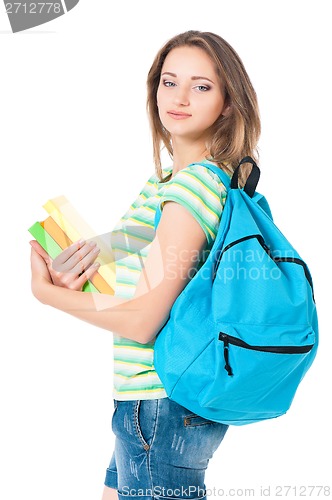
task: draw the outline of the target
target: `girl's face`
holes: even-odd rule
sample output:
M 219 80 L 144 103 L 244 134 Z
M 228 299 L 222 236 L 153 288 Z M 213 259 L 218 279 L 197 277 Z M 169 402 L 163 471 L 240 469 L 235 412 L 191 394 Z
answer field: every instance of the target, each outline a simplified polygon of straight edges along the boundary
M 163 125 L 170 134 L 173 140 L 177 138 L 189 139 L 194 141 L 205 140 L 209 137 L 209 129 L 222 114 L 227 112 L 225 101 L 220 82 L 212 61 L 205 51 L 199 47 L 183 46 L 171 50 L 166 57 L 162 69 L 157 95 L 157 101 L 160 119 Z

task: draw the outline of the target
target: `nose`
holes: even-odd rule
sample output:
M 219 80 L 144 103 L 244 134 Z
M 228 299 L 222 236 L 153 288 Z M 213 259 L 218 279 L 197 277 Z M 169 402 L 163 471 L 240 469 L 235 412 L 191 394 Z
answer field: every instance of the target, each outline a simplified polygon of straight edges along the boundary
M 174 104 L 176 104 L 178 106 L 188 106 L 190 102 L 189 100 L 189 96 L 188 91 L 186 88 L 179 86 L 178 86 L 174 94 Z

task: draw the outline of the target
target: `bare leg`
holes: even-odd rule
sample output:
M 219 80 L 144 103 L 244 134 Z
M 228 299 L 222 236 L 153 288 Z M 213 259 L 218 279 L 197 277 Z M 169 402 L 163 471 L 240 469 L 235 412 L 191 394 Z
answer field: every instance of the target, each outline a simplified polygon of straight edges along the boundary
M 118 500 L 118 496 L 117 491 L 116 489 L 110 488 L 106 486 L 104 486 L 104 488 L 103 495 L 101 500 Z

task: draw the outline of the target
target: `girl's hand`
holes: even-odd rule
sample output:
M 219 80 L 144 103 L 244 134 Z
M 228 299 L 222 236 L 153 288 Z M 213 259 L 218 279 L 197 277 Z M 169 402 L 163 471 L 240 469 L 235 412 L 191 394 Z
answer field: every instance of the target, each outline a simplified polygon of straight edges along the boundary
M 94 263 L 100 251 L 94 242 L 87 243 L 81 240 L 74 243 L 58 255 L 56 259 L 52 260 L 46 252 L 36 240 L 31 240 L 30 245 L 32 246 L 31 263 L 33 273 L 41 274 L 45 278 L 56 286 L 68 288 L 74 290 L 81 291 L 86 281 L 90 279 L 99 267 L 99 263 Z M 39 261 L 34 253 L 38 254 Z M 41 258 L 44 262 L 44 266 L 40 260 Z

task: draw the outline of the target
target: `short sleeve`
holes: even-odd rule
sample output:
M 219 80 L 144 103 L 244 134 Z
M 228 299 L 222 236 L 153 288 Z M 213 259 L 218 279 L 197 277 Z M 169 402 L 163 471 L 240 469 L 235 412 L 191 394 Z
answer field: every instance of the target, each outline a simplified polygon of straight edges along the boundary
M 218 230 L 227 192 L 225 187 L 217 175 L 208 168 L 203 165 L 196 164 L 190 165 L 181 170 L 165 185 L 160 202 L 160 208 L 162 211 L 165 201 L 174 201 L 179 203 L 187 209 L 194 217 L 203 229 L 207 239 L 208 245 L 212 245 L 215 239 Z

